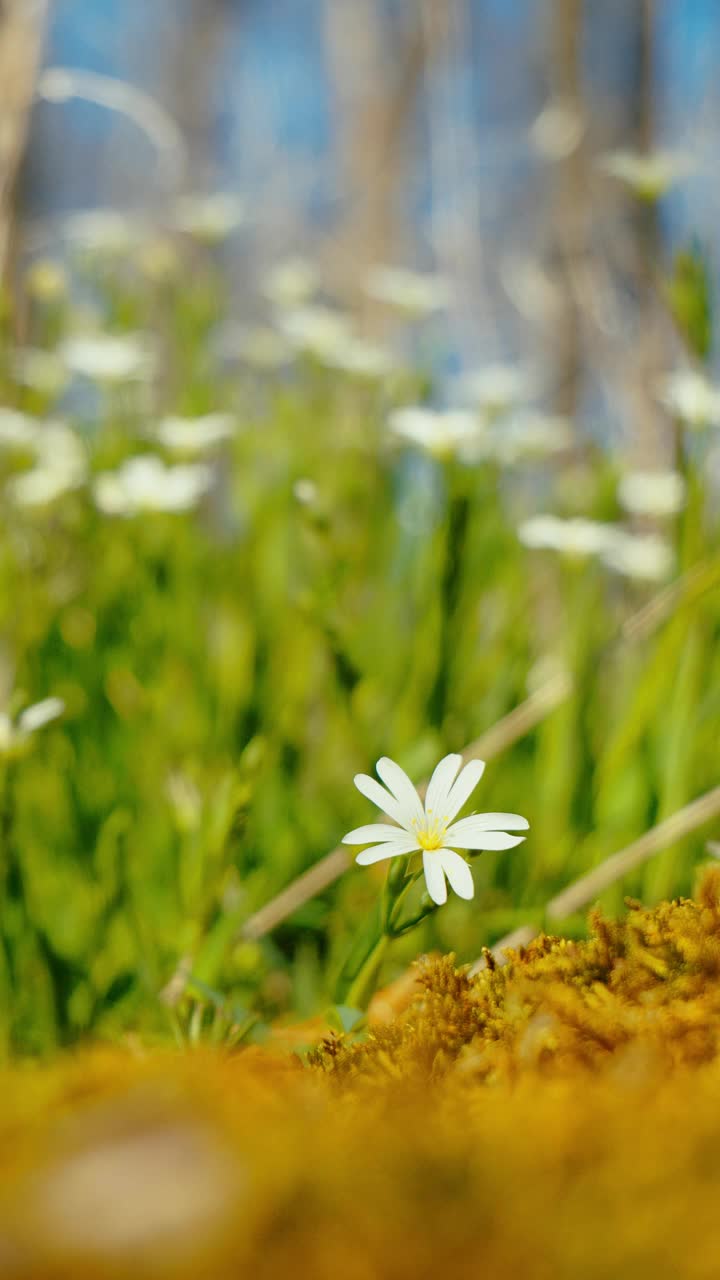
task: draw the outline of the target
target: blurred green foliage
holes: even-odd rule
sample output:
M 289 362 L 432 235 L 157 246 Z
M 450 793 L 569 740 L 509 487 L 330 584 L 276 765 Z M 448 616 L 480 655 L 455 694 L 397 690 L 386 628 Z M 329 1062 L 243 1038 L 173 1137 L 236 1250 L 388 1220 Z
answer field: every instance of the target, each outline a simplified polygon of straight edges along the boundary
M 383 872 L 354 870 L 260 941 L 238 940 L 243 921 L 371 814 L 351 778 L 386 753 L 420 779 L 446 750 L 462 749 L 561 667 L 572 674 L 575 692 L 535 730 L 489 767 L 474 803 L 527 815 L 531 837 L 517 851 L 473 858 L 476 899 L 453 902 L 390 951 L 388 977 L 425 948 L 453 949 L 463 960 L 537 912 L 552 893 L 716 781 L 720 692 L 718 519 L 701 448 L 685 451 L 688 507 L 668 523 L 681 575 L 700 565 L 706 588 L 688 591 L 651 626 L 624 639 L 623 626 L 657 589 L 610 574 L 599 561 L 525 549 L 516 528 L 534 505 L 604 520 L 618 520 L 616 459 L 584 440 L 561 459 L 463 465 L 392 445 L 384 422 L 390 408 L 420 395 L 425 375 L 352 376 L 306 355 L 273 377 L 216 355 L 215 338 L 228 310 L 219 262 L 174 264 L 171 257 L 127 264 L 84 263 L 84 286 L 103 325 L 119 335 L 140 325 L 158 340 L 161 375 L 150 385 L 72 385 L 67 399 L 18 375 L 18 346 L 54 352 L 79 320 L 68 294 L 32 283 L 21 314 L 3 312 L 3 403 L 41 418 L 61 411 L 84 442 L 93 474 L 153 449 L 152 428 L 165 413 L 230 412 L 239 430 L 213 453 L 214 488 L 195 512 L 108 516 L 97 509 L 87 483 L 44 505 L 25 507 L 4 498 L 0 518 L 0 690 L 11 712 L 52 694 L 67 704 L 64 717 L 35 734 L 22 754 L 1 757 L 0 1037 L 5 1048 L 37 1053 L 84 1036 L 198 1034 L 206 1022 L 252 1029 L 281 1014 L 307 1015 L 326 1006 L 348 949 L 375 901 Z M 660 857 L 604 899 L 613 911 L 628 891 L 652 901 L 688 888 L 704 840 L 700 834 Z M 177 972 L 193 974 L 183 1003 L 171 1010 L 160 995 Z M 27 455 L 2 447 L 2 484 L 29 467 Z

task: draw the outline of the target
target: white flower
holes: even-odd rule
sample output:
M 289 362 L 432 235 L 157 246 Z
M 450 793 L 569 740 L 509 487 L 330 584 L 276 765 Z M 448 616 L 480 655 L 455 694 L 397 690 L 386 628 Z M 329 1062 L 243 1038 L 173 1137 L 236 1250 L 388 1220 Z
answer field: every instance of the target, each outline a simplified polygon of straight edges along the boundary
M 660 381 L 657 390 L 657 397 L 662 404 L 689 427 L 699 429 L 709 426 L 720 426 L 720 387 L 712 383 L 703 375 L 691 369 L 676 371 Z
M 562 452 L 572 447 L 575 439 L 571 420 L 563 416 L 544 414 L 532 411 L 526 411 L 489 430 L 486 439 L 486 452 L 504 463 L 514 462 L 523 457 L 544 456 Z
M 149 350 L 147 338 L 138 334 L 115 335 L 99 333 L 71 337 L 61 344 L 59 352 L 66 366 L 71 372 L 100 383 L 114 384 L 146 379 L 151 376 L 154 366 L 153 351 Z
M 662 537 L 654 534 L 634 534 L 623 532 L 617 535 L 612 545 L 601 553 L 603 562 L 610 568 L 628 577 L 651 582 L 660 582 L 667 578 L 673 569 L 674 555 L 672 548 Z
M 65 387 L 67 380 L 67 371 L 62 361 L 55 353 L 28 347 L 17 350 L 11 357 L 13 379 L 23 386 L 38 390 L 48 395 L 57 395 Z
M 39 429 L 38 420 L 17 410 L 5 407 L 1 407 L 0 412 L 0 448 L 23 450 L 27 449 L 32 450 L 36 445 Z
M 239 197 L 231 193 L 218 192 L 205 195 L 186 195 L 177 201 L 171 219 L 172 224 L 176 229 L 207 243 L 216 243 L 226 238 L 235 231 L 245 222 L 246 214 L 244 203 Z
M 262 284 L 262 293 L 278 308 L 292 307 L 306 302 L 315 295 L 319 287 L 319 277 L 315 265 L 307 259 L 298 256 L 285 259 L 271 267 Z
M 229 360 L 237 358 L 246 364 L 262 370 L 272 370 L 279 369 L 290 362 L 293 356 L 293 351 L 286 338 L 272 328 L 265 326 L 234 326 L 225 330 L 220 340 L 219 347 L 222 357 Z
M 140 455 L 127 460 L 117 471 L 100 473 L 95 480 L 93 492 L 96 505 L 104 514 L 130 517 L 144 511 L 153 511 L 174 513 L 187 511 L 195 506 L 211 487 L 213 476 L 212 468 L 204 464 L 191 464 L 168 466 L 155 455 Z
M 612 549 L 621 530 L 617 525 L 582 518 L 564 519 L 548 514 L 542 514 L 533 517 L 521 524 L 518 530 L 519 539 L 525 545 L 534 549 L 549 549 L 577 556 L 596 554 L 601 554 Z
M 110 257 L 123 255 L 132 251 L 146 234 L 146 226 L 142 219 L 132 214 L 112 209 L 97 209 L 81 211 L 71 215 L 65 220 L 63 229 L 68 240 L 90 254 L 103 255 Z
M 686 486 L 682 475 L 674 471 L 637 471 L 627 473 L 620 481 L 618 492 L 619 501 L 626 511 L 639 515 L 656 517 L 671 516 L 680 512 L 685 504 Z
M 325 355 L 325 361 L 330 367 L 361 378 L 380 378 L 392 372 L 394 367 L 394 362 L 390 353 L 379 345 L 348 334 L 333 347 L 329 348 Z
M 15 723 L 6 712 L 0 712 L 0 753 L 7 754 L 24 748 L 33 734 L 63 714 L 65 710 L 65 702 L 57 697 L 49 697 L 25 709 L 19 716 Z
M 448 280 L 439 274 L 418 272 L 407 269 L 380 264 L 371 270 L 365 286 L 368 296 L 413 315 L 424 315 L 448 308 L 451 292 Z
M 285 338 L 295 349 L 307 351 L 321 358 L 333 355 L 350 337 L 350 324 L 347 316 L 340 311 L 317 304 L 298 307 L 286 310 L 278 317 L 278 325 Z
M 528 370 L 514 365 L 495 363 L 465 373 L 460 380 L 460 392 L 476 407 L 491 416 L 506 412 L 526 399 L 533 392 L 534 382 Z
M 212 413 L 200 417 L 188 418 L 170 416 L 162 420 L 157 427 L 155 433 L 157 440 L 168 449 L 179 453 L 196 454 L 211 450 L 233 437 L 236 430 L 236 422 L 232 415 L 221 413 Z
M 626 184 L 641 199 L 652 201 L 659 199 L 681 179 L 692 173 L 695 166 L 689 156 L 663 150 L 647 153 L 635 152 L 628 150 L 619 150 L 600 157 L 599 165 L 605 172 Z
M 30 470 L 14 477 L 7 483 L 7 491 L 12 501 L 21 506 L 33 508 L 47 506 L 69 492 L 82 486 L 87 476 L 87 461 L 84 447 L 72 429 L 63 423 L 50 421 L 45 423 L 37 422 L 34 429 L 32 444 L 37 460 L 36 466 Z
M 460 754 L 450 754 L 438 763 L 429 782 L 424 805 L 410 779 L 398 764 L 385 757 L 377 761 L 376 770 L 388 790 L 371 777 L 360 773 L 354 780 L 357 789 L 399 824 L 372 824 L 355 829 L 342 838 L 345 844 L 373 844 L 357 855 L 356 861 L 361 865 L 422 851 L 424 873 L 428 892 L 435 904 L 442 905 L 447 899 L 446 877 L 454 891 L 462 898 L 471 899 L 474 893 L 472 874 L 467 863 L 455 850 L 505 850 L 520 844 L 525 837 L 508 835 L 504 829 L 528 830 L 528 821 L 519 815 L 507 813 L 478 814 L 453 822 L 456 815 L 467 801 L 484 773 L 484 761 L 472 760 L 459 772 L 462 761 Z
M 477 444 L 484 428 L 474 412 L 463 410 L 452 410 L 438 411 L 424 406 L 407 406 L 393 411 L 388 418 L 388 427 L 392 433 L 425 450 L 437 458 L 447 458 Z

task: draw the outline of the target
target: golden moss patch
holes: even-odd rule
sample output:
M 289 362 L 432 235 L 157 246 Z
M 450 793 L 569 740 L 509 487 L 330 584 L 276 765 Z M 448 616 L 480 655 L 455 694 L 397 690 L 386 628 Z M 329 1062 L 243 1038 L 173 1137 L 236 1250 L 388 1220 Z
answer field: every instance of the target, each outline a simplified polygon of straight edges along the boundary
M 294 1058 L 254 1049 L 231 1054 L 201 1049 L 183 1054 L 86 1050 L 51 1067 L 17 1066 L 0 1079 L 0 1274 L 12 1280 L 112 1277 L 227 1280 L 238 1276 L 418 1280 L 433 1277 L 551 1280 L 714 1280 L 720 1272 L 720 905 L 720 872 L 706 878 L 697 900 L 665 904 L 653 912 L 634 907 L 620 924 L 596 919 L 587 943 L 540 939 L 505 966 L 470 977 L 446 959 L 425 964 L 418 999 L 389 1026 L 376 1029 L 362 1044 L 329 1039 L 305 1068 Z

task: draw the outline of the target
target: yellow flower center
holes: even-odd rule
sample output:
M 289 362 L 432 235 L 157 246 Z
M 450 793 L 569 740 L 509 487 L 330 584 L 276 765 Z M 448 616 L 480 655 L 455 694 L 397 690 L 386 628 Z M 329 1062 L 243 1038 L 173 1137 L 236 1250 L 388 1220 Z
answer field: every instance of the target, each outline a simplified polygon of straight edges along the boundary
M 442 819 L 432 817 L 432 811 L 428 810 L 423 820 L 413 820 L 412 824 L 416 837 L 421 848 L 426 851 L 433 851 L 443 847 L 447 825 L 447 816 Z

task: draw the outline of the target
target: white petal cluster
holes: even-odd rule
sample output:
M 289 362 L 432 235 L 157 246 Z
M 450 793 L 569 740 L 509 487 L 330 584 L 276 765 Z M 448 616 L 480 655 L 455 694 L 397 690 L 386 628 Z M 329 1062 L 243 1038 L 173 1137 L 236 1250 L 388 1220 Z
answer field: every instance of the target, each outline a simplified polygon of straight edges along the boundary
M 475 413 L 467 410 L 436 410 L 423 406 L 407 406 L 392 411 L 388 418 L 388 427 L 391 433 L 440 459 L 448 458 L 460 454 L 466 449 L 471 452 L 481 439 L 484 427 Z
M 0 449 L 15 450 L 34 450 L 41 428 L 40 423 L 37 419 L 11 408 L 5 407 L 0 407 Z
M 159 423 L 154 434 L 159 443 L 172 452 L 194 455 L 210 451 L 232 438 L 236 434 L 237 424 L 235 418 L 230 414 L 212 413 L 194 418 L 186 418 L 178 416 L 168 416 Z
M 282 334 L 295 350 L 308 352 L 321 359 L 332 358 L 335 352 L 351 338 L 351 329 L 348 317 L 339 310 L 319 304 L 307 305 L 286 309 L 278 316 L 278 326 Z
M 627 150 L 620 150 L 603 155 L 598 164 L 607 173 L 625 184 L 641 199 L 656 200 L 663 196 L 673 185 L 693 172 L 695 166 L 689 156 L 665 150 L 644 153 Z
M 59 697 L 49 697 L 26 708 L 15 721 L 5 712 L 0 712 L 0 754 L 9 754 L 23 749 L 28 743 L 33 734 L 62 715 L 65 710 L 65 703 Z
M 243 200 L 233 193 L 217 192 L 216 193 L 187 195 L 180 198 L 176 203 L 171 216 L 171 223 L 175 229 L 206 243 L 217 243 L 225 239 L 246 222 L 246 210 Z
M 720 426 L 720 387 L 708 380 L 703 374 L 691 369 L 676 370 L 660 381 L 657 390 L 657 398 L 667 409 L 690 428 L 701 429 Z
M 615 539 L 613 543 L 602 555 L 603 562 L 611 569 L 627 577 L 648 582 L 660 582 L 668 578 L 673 569 L 675 561 L 673 550 L 666 540 L 655 534 L 635 534 L 622 532 Z
M 477 785 L 484 771 L 484 761 L 472 760 L 461 770 L 462 756 L 452 753 L 441 760 L 432 774 L 423 803 L 411 780 L 398 764 L 385 756 L 377 762 L 376 770 L 385 787 L 368 775 L 358 774 L 354 780 L 356 788 L 398 824 L 372 824 L 355 829 L 343 837 L 343 843 L 351 845 L 371 845 L 356 856 L 360 866 L 422 851 L 427 890 L 434 903 L 441 905 L 447 900 L 447 880 L 457 895 L 468 900 L 474 896 L 474 883 L 469 865 L 456 850 L 505 850 L 520 844 L 524 838 L 507 834 L 507 830 L 528 830 L 528 821 L 519 815 L 507 813 L 476 814 L 458 821 L 453 821 Z
M 534 391 L 534 381 L 529 371 L 519 366 L 500 363 L 493 363 L 464 373 L 460 381 L 461 394 L 479 410 L 491 417 L 504 413 L 522 403 Z
M 548 549 L 576 556 L 599 555 L 610 550 L 614 545 L 620 529 L 618 525 L 581 518 L 563 519 L 551 514 L 540 514 L 529 519 L 521 524 L 518 530 L 519 539 L 525 545 L 534 549 Z
M 686 496 L 686 484 L 681 474 L 674 471 L 636 471 L 627 473 L 621 479 L 618 490 L 618 500 L 625 510 L 633 514 L 652 517 L 668 517 L 676 514 L 684 508 Z
M 129 517 L 148 511 L 179 513 L 192 509 L 211 488 L 214 473 L 209 465 L 197 463 L 168 466 L 156 455 L 140 455 L 129 459 L 115 471 L 101 473 L 96 476 L 93 488 L 95 504 L 105 514 Z
M 572 447 L 575 437 L 572 421 L 561 415 L 550 415 L 527 410 L 489 429 L 486 440 L 486 453 L 504 464 L 514 463 L 523 458 L 543 457 L 566 451 Z
M 271 303 L 279 308 L 293 307 L 308 302 L 318 291 L 320 284 L 318 272 L 313 262 L 306 258 L 298 256 L 285 259 L 275 264 L 267 273 L 262 283 L 262 292 Z
M 71 336 L 60 345 L 59 354 L 69 372 L 98 383 L 111 385 L 147 380 L 152 376 L 155 365 L 154 352 L 148 345 L 147 337 L 140 334 L 130 334 L 116 335 L 104 333 Z
M 32 424 L 31 442 L 36 456 L 36 465 L 30 470 L 13 477 L 7 484 L 8 497 L 17 505 L 29 508 L 35 508 L 47 506 L 70 491 L 80 488 L 87 479 L 87 459 L 84 446 L 74 431 L 62 422 L 42 422 L 38 420 Z
M 147 225 L 142 219 L 133 214 L 112 209 L 97 208 L 78 212 L 65 219 L 63 229 L 65 236 L 71 244 L 90 255 L 112 257 L 124 255 L 134 250 L 147 234 Z
M 451 288 L 447 278 L 437 273 L 422 273 L 404 268 L 387 265 L 379 265 L 371 269 L 365 285 L 366 293 L 374 299 L 414 316 L 428 315 L 447 308 L 451 299 Z

